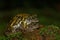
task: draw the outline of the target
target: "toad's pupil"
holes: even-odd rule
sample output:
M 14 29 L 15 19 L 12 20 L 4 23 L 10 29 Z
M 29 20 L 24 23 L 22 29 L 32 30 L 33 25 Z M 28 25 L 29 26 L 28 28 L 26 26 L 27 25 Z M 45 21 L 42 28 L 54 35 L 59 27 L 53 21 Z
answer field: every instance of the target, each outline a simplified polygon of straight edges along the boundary
M 25 23 L 21 22 L 22 25 Z

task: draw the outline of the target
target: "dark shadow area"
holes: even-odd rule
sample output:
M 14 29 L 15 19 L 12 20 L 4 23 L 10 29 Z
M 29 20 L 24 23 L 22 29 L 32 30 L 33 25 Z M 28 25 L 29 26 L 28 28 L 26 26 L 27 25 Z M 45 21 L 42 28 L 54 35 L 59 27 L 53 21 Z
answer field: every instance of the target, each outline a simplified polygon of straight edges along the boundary
M 2 35 L 7 25 L 12 18 L 17 14 L 21 13 L 25 13 L 32 14 L 33 13 L 38 14 L 38 17 L 40 21 L 40 24 L 47 25 L 51 25 L 51 24 L 55 25 L 60 26 L 60 1 L 58 0 L 0 0 L 0 34 Z M 45 37 L 44 34 L 43 36 Z M 59 26 L 59 28 L 60 28 L 60 27 Z M 3 31 L 3 32 L 2 33 L 2 31 Z

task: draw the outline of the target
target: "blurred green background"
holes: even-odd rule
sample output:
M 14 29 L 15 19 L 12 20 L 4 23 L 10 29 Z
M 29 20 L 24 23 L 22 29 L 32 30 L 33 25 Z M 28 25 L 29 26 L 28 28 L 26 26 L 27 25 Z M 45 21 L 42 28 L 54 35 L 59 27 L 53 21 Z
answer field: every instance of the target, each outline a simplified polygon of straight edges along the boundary
M 38 14 L 39 20 L 40 20 L 40 24 L 47 25 L 51 25 L 51 24 L 55 25 L 60 26 L 60 4 L 59 0 L 0 0 L 0 32 L 1 36 L 2 34 L 5 30 L 6 27 L 8 23 L 12 18 L 13 17 L 17 14 L 22 13 L 30 13 L 30 14 L 34 13 Z

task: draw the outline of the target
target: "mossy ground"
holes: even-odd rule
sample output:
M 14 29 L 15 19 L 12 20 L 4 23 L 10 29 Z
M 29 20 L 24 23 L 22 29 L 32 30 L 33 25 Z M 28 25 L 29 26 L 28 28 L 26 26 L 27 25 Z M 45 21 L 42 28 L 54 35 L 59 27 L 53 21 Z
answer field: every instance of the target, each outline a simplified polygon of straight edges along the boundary
M 59 17 L 60 18 L 59 14 L 57 14 L 55 13 L 59 13 L 54 10 L 49 8 L 45 9 L 47 8 L 40 10 L 42 9 L 30 9 L 32 8 L 22 10 L 19 8 L 18 10 L 14 9 L 15 10 L 5 11 L 1 11 L 2 14 L 0 14 L 0 40 L 8 40 L 3 34 L 7 25 L 9 21 L 10 19 L 11 21 L 11 18 L 15 15 L 19 13 L 36 13 L 40 16 L 38 17 L 40 21 L 40 24 L 47 26 L 48 25 L 53 25 L 51 24 L 58 26 L 60 29 L 60 23 L 59 19 L 60 21 Z M 59 40 L 60 40 L 59 38 L 60 38 L 60 35 L 59 37 L 60 34 L 58 35 L 57 33 L 56 36 L 56 40 Z M 48 9 L 48 13 L 47 11 Z M 50 14 L 49 15 L 49 13 L 50 13 Z M 42 30 L 42 32 L 43 32 L 43 31 Z

